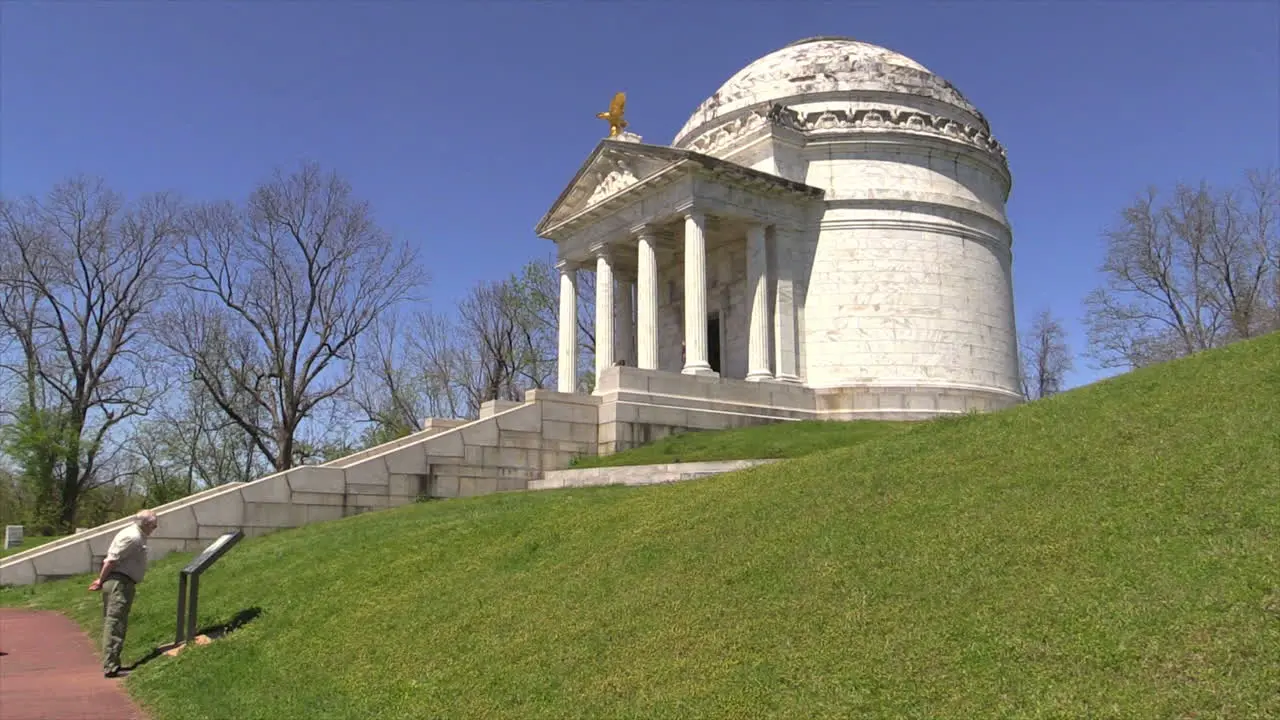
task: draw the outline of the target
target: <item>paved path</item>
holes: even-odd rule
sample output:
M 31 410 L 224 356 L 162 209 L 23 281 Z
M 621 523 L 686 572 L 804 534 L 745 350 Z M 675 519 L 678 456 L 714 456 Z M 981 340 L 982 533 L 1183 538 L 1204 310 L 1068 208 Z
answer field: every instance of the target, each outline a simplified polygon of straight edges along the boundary
M 145 720 L 145 716 L 124 692 L 121 679 L 107 679 L 103 677 L 99 658 L 90 639 L 73 620 L 57 612 L 0 608 L 0 684 L 0 717 L 4 720 Z

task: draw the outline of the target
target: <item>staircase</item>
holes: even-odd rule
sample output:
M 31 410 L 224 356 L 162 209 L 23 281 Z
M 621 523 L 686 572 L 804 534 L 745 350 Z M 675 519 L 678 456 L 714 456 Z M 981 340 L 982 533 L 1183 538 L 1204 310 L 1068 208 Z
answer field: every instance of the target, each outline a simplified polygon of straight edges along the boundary
M 421 432 L 320 465 L 298 467 L 249 482 L 218 486 L 154 509 L 160 523 L 148 542 L 150 563 L 173 552 L 197 552 L 222 533 L 237 529 L 250 536 L 407 504 L 422 498 L 449 498 L 528 489 L 546 471 L 566 468 L 575 456 L 597 454 L 599 399 L 593 396 L 536 390 L 528 392 L 524 403 L 490 402 L 481 408 L 480 418 L 470 422 L 431 420 Z M 97 572 L 114 535 L 131 521 L 126 517 L 0 560 L 0 585 L 23 585 Z

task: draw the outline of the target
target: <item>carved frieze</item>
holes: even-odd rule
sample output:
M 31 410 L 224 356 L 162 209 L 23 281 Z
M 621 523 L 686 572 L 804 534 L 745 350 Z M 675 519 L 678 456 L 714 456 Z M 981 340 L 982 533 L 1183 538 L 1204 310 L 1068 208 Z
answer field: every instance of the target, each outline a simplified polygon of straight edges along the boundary
M 770 111 L 778 123 L 806 133 L 820 133 L 826 131 L 857 130 L 911 132 L 950 138 L 997 155 L 1003 161 L 1007 161 L 1006 152 L 1002 145 L 983 129 L 961 123 L 951 119 L 913 110 L 864 108 L 850 112 L 842 109 L 827 110 L 801 114 L 789 108 L 775 105 Z
M 756 112 L 743 115 L 701 136 L 691 143 L 688 149 L 704 154 L 713 155 L 754 131 L 767 126 L 771 123 L 765 113 Z
M 949 138 L 994 154 L 1007 164 L 1007 156 L 1004 147 L 982 128 L 967 125 L 951 119 L 913 110 L 882 108 L 867 108 L 851 111 L 840 109 L 801 113 L 780 104 L 774 104 L 765 110 L 758 110 L 735 119 L 698 137 L 689 145 L 689 149 L 706 154 L 713 154 L 717 151 L 730 146 L 739 139 L 767 124 L 787 128 L 811 135 L 847 130 L 908 132 Z
M 616 194 L 626 188 L 638 182 L 639 178 L 622 163 L 615 163 L 615 169 L 608 172 L 603 170 L 597 174 L 597 184 L 586 203 L 586 208 L 594 205 Z

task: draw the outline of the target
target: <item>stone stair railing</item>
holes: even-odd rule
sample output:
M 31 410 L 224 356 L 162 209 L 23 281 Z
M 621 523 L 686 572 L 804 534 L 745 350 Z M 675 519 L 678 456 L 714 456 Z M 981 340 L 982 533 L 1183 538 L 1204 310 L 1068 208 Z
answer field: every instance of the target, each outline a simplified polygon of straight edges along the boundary
M 155 509 L 160 524 L 149 540 L 149 561 L 154 562 L 173 552 L 195 552 L 223 533 L 236 528 L 251 536 L 414 502 L 420 498 L 446 498 L 525 489 L 545 471 L 567 467 L 575 456 L 597 453 L 597 397 L 540 391 L 529 391 L 523 404 L 494 403 L 482 409 L 481 418 L 463 423 L 443 421 L 410 436 L 321 465 L 298 467 L 250 482 L 219 486 Z M 131 520 L 124 518 L 0 560 L 0 585 L 22 585 L 97 571 L 114 534 Z

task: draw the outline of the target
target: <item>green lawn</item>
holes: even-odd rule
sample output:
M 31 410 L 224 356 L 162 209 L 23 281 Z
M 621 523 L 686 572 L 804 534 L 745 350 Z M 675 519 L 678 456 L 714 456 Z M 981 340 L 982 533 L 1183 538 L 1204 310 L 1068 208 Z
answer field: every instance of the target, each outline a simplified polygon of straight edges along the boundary
M 23 542 L 21 546 L 8 550 L 0 549 L 0 558 L 20 552 L 23 552 L 53 541 L 58 540 L 67 536 L 64 535 L 60 536 L 24 536 Z
M 218 643 L 144 664 L 126 686 L 160 720 L 187 718 L 797 718 L 1255 718 L 1280 717 L 1280 334 L 1100 383 L 1008 412 L 922 424 L 909 432 L 736 473 L 672 485 L 561 490 L 426 503 L 243 541 L 202 580 L 202 622 L 223 622 L 244 609 L 261 608 L 261 615 Z M 176 577 L 182 558 L 154 566 L 138 593 L 125 659 L 136 659 L 172 636 Z M 84 591 L 85 579 L 0 591 L 0 604 L 62 608 L 97 633 L 99 598 Z
M 665 438 L 649 445 L 605 456 L 583 456 L 575 461 L 573 467 L 577 468 L 765 458 L 792 458 L 841 447 L 845 447 L 905 431 L 918 423 L 871 421 L 841 422 L 800 421 L 753 426 L 729 430 L 689 432 Z

